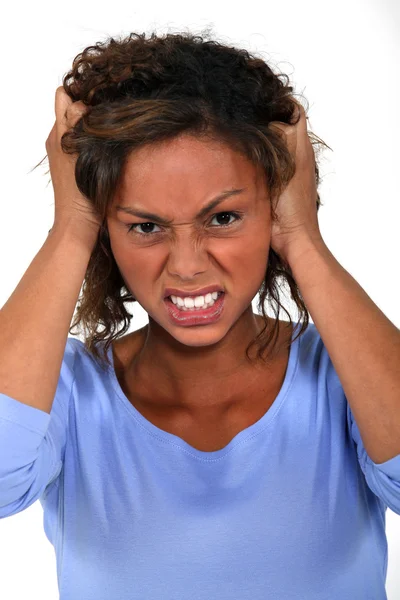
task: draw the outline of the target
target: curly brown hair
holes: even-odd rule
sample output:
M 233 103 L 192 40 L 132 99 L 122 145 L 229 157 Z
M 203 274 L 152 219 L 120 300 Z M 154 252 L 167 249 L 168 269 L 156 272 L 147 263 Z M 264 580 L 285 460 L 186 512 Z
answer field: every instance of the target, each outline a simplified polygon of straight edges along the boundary
M 66 153 L 77 154 L 75 174 L 77 186 L 103 219 L 96 244 L 90 258 L 70 333 L 79 325 L 85 330 L 85 349 L 97 360 L 102 359 L 110 366 L 107 354 L 111 341 L 128 331 L 132 316 L 124 304 L 135 300 L 125 284 L 112 253 L 106 222 L 107 209 L 111 203 L 127 159 L 131 152 L 146 145 L 171 139 L 185 132 L 205 139 L 222 141 L 264 169 L 271 200 L 277 199 L 295 173 L 295 162 L 282 138 L 268 126 L 272 120 L 295 125 L 296 101 L 287 75 L 274 73 L 265 61 L 244 49 L 239 49 L 207 38 L 206 34 L 170 33 L 162 35 L 130 33 L 126 38 L 111 38 L 86 48 L 74 58 L 72 69 L 63 77 L 63 88 L 73 101 L 81 101 L 89 107 L 80 120 L 62 137 L 61 146 Z M 298 309 L 300 330 L 293 341 L 303 334 L 309 324 L 309 314 L 289 265 L 270 247 L 265 278 L 259 291 L 258 308 L 266 324 L 246 350 L 246 356 L 254 343 L 258 346 L 257 357 L 263 359 L 266 348 L 272 353 L 278 338 L 280 308 L 285 311 L 292 326 L 291 315 L 281 303 L 279 293 L 281 280 L 289 286 L 291 296 Z M 268 331 L 268 318 L 265 311 L 266 299 L 276 316 L 273 327 Z M 311 144 L 331 147 L 309 132 Z M 315 176 L 318 187 L 320 180 L 316 154 Z M 272 219 L 276 218 L 273 201 L 270 206 Z M 97 346 L 104 341 L 102 357 Z M 321 203 L 318 193 L 317 211 Z

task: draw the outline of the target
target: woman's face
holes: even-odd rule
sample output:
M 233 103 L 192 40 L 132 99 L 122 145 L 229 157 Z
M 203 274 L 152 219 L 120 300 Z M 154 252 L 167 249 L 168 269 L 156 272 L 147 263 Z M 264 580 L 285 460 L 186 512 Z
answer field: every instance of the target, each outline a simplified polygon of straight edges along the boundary
M 199 140 L 186 134 L 167 142 L 143 148 L 131 154 L 126 164 L 121 182 L 108 212 L 107 223 L 112 251 L 127 288 L 152 319 L 177 340 L 188 346 L 205 346 L 220 341 L 249 307 L 265 277 L 270 243 L 271 225 L 270 204 L 263 171 L 243 156 L 221 142 Z M 195 291 L 212 285 L 223 290 L 223 311 L 217 319 L 207 324 L 184 326 L 170 317 L 167 306 L 170 300 L 165 298 L 166 289 L 171 287 L 186 291 Z M 224 191 L 243 188 L 241 193 L 228 196 L 206 214 L 197 216 L 201 210 Z M 134 216 L 116 207 L 142 212 L 152 216 Z

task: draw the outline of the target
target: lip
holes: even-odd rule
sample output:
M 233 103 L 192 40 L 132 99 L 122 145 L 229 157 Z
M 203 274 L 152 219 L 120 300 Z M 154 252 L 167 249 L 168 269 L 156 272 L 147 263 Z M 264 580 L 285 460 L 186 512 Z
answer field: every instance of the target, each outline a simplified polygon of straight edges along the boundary
M 164 299 L 172 295 L 181 297 L 185 297 L 206 295 L 207 293 L 218 292 L 224 292 L 224 290 L 221 286 L 217 285 L 211 285 L 198 290 L 180 290 L 176 288 L 166 288 L 164 294 Z
M 225 299 L 225 293 L 222 293 L 217 299 L 211 307 L 204 309 L 190 310 L 184 311 L 177 308 L 170 298 L 165 298 L 164 302 L 170 322 L 174 325 L 185 327 L 210 325 L 218 321 L 224 311 Z

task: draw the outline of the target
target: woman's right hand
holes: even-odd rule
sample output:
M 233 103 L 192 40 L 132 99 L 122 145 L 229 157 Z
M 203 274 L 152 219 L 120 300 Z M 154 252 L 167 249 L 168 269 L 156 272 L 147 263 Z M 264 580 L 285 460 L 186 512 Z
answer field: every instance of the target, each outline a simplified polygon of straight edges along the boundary
M 76 156 L 64 152 L 61 147 L 61 138 L 64 133 L 73 127 L 86 111 L 88 107 L 81 101 L 75 102 L 66 94 L 65 89 L 61 86 L 56 89 L 55 100 L 55 111 L 56 119 L 52 129 L 46 141 L 46 149 L 48 157 L 55 200 L 55 213 L 53 229 L 62 229 L 67 228 L 91 239 L 97 236 L 101 223 L 101 219 L 95 212 L 90 202 L 79 190 L 76 184 L 75 174 Z

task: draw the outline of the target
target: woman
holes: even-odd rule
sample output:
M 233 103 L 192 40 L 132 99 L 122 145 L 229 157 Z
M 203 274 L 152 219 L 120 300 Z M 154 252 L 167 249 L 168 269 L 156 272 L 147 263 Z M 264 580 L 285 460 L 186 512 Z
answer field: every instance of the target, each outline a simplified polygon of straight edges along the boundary
M 55 198 L 55 220 L 49 236 L 0 314 L 0 414 L 2 421 L 0 472 L 0 516 L 17 514 L 39 499 L 44 509 L 45 531 L 56 552 L 60 599 L 278 599 L 386 598 L 387 546 L 384 523 L 387 506 L 400 515 L 399 332 L 330 253 L 322 237 L 317 220 L 319 176 L 303 107 L 265 62 L 243 51 L 190 35 L 131 36 L 90 47 L 78 56 L 56 93 L 56 121 L 46 143 Z M 279 321 L 279 279 L 286 281 L 303 321 L 297 336 L 291 322 Z M 136 299 L 150 317 L 147 326 L 126 335 L 131 316 L 123 304 Z M 80 323 L 86 331 L 84 342 L 66 335 Z M 265 299 L 278 306 L 273 319 L 265 315 Z M 251 302 L 259 292 L 261 315 L 253 313 Z M 83 280 L 83 289 L 73 326 L 69 327 Z

